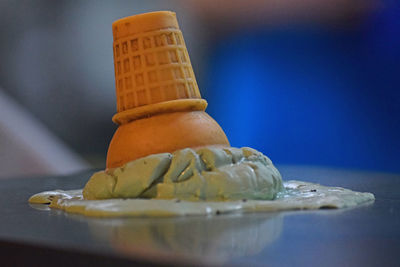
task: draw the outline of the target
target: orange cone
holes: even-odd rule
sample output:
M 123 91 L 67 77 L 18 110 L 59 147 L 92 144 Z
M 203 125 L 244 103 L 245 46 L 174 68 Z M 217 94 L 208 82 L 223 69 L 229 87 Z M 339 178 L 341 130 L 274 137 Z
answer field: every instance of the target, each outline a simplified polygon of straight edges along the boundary
M 117 113 L 113 118 L 114 122 L 120 125 L 110 144 L 107 156 L 107 168 L 112 168 L 120 166 L 129 161 L 155 153 L 169 152 L 188 147 L 197 147 L 209 145 L 229 146 L 229 142 L 220 126 L 205 112 L 207 102 L 201 97 L 183 37 L 174 12 L 161 11 L 137 15 L 121 19 L 113 23 L 114 51 L 114 57 L 117 103 Z

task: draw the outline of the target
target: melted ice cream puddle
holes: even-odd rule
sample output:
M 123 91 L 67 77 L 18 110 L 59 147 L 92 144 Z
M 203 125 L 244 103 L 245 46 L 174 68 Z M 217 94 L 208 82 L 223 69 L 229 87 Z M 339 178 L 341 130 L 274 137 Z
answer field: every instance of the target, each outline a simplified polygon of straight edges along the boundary
M 82 190 L 61 191 L 61 190 L 44 192 L 31 196 L 30 203 L 50 203 L 50 207 L 60 209 L 69 212 L 100 217 L 105 216 L 109 217 L 126 216 L 175 216 L 198 215 L 208 215 L 212 214 L 258 212 L 292 210 L 330 208 L 346 208 L 351 207 L 374 200 L 373 194 L 356 192 L 348 189 L 337 187 L 329 187 L 316 184 L 292 180 L 284 183 L 284 190 L 280 192 L 275 200 L 258 200 L 214 201 L 187 201 L 175 199 L 168 200 L 154 199 L 119 199 L 97 200 L 84 200 L 82 194 Z
M 270 160 L 260 152 L 249 148 L 216 148 L 210 147 L 196 150 L 184 149 L 171 154 L 167 153 L 153 155 L 128 163 L 121 168 L 95 173 L 91 178 L 83 190 L 75 190 L 67 191 L 59 190 L 43 192 L 30 197 L 30 203 L 50 204 L 50 208 L 57 208 L 68 212 L 100 217 L 133 216 L 176 216 L 275 211 L 303 209 L 338 208 L 351 207 L 374 200 L 373 194 L 356 192 L 338 187 L 328 187 L 312 183 L 297 181 L 282 182 L 281 176 Z

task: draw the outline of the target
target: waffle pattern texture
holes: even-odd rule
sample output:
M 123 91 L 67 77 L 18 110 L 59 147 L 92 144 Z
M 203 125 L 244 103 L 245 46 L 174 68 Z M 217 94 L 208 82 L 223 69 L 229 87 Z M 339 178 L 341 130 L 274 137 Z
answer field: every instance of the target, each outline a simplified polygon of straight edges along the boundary
M 183 37 L 177 22 L 175 13 L 167 11 L 160 11 L 128 17 L 117 21 L 113 23 L 114 49 L 114 57 L 117 103 L 117 111 L 121 112 L 146 105 L 168 101 L 182 99 L 199 99 L 201 97 Z

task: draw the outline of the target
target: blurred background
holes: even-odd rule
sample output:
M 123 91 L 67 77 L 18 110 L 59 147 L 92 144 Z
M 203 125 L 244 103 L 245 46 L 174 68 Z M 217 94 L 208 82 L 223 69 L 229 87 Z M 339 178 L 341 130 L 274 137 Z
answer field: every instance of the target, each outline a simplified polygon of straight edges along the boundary
M 161 10 L 175 10 L 182 29 L 202 95 L 209 103 L 207 112 L 218 121 L 227 134 L 232 146 L 251 146 L 263 152 L 279 165 L 312 165 L 400 173 L 400 4 L 395 0 L 316 0 L 294 1 L 290 0 L 162 1 L 93 1 L 44 1 L 0 0 L 0 161 L 1 177 L 25 175 L 66 174 L 92 167 L 104 168 L 107 148 L 116 127 L 111 120 L 116 111 L 111 22 L 117 19 L 139 13 Z

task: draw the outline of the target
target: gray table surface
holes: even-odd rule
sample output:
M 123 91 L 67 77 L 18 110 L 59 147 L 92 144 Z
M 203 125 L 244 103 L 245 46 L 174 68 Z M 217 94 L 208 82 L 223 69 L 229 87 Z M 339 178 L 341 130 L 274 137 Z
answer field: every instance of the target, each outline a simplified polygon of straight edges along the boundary
M 67 214 L 57 210 L 40 210 L 29 205 L 27 201 L 32 194 L 47 190 L 58 189 L 81 189 L 93 171 L 62 177 L 43 177 L 0 180 L 0 250 L 15 263 L 41 266 L 55 264 L 55 260 L 60 259 L 59 265 L 83 265 L 88 266 L 115 265 L 119 259 L 122 266 L 133 264 L 197 265 L 282 266 L 400 266 L 400 175 L 299 166 L 281 166 L 279 168 L 285 180 L 294 179 L 320 183 L 326 185 L 346 187 L 354 190 L 375 193 L 376 202 L 352 209 L 334 210 L 298 211 L 236 215 L 222 215 L 206 217 L 156 218 L 125 218 L 103 219 Z

